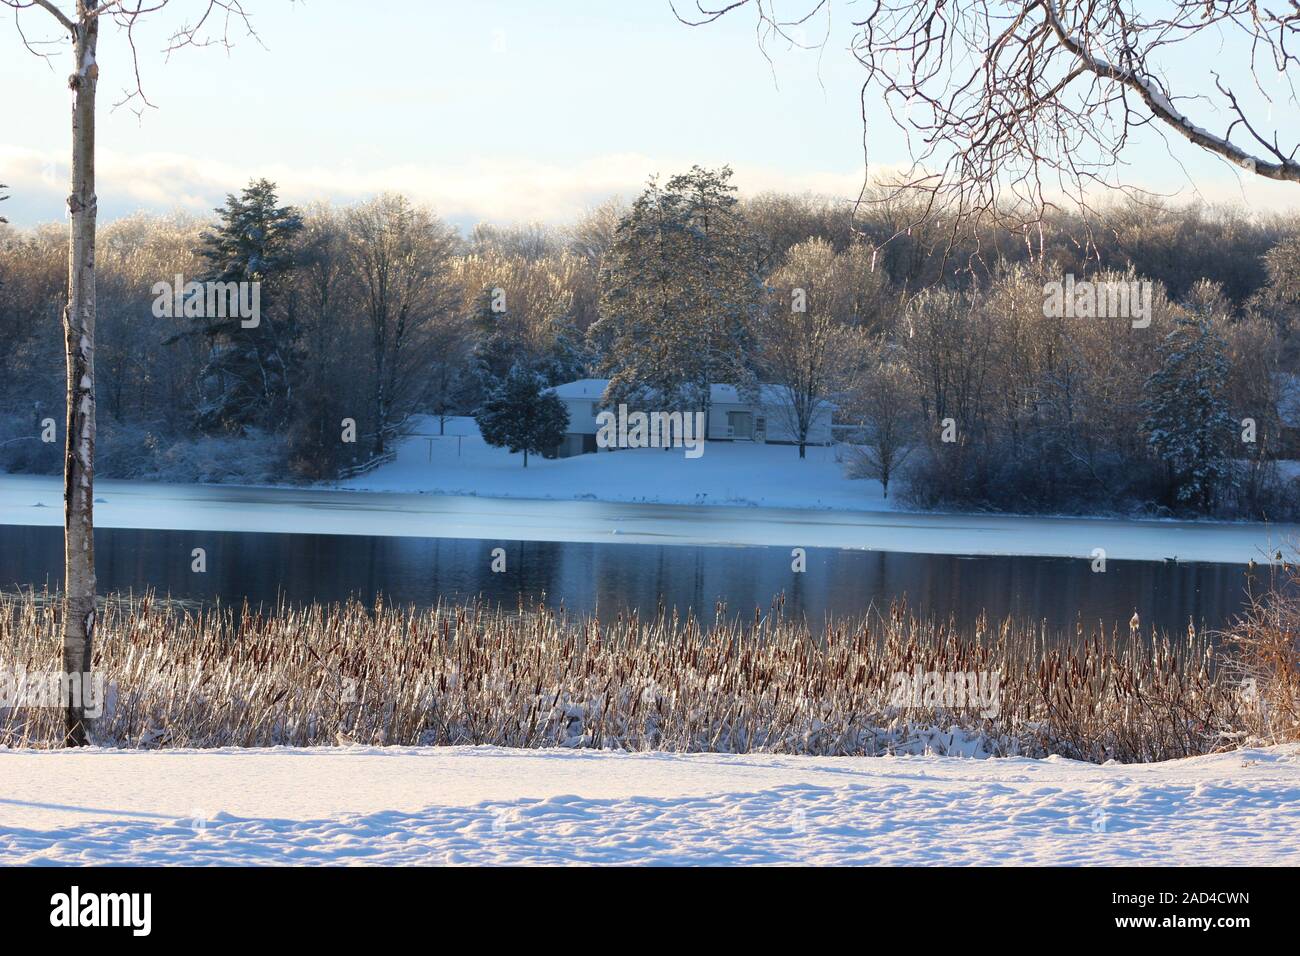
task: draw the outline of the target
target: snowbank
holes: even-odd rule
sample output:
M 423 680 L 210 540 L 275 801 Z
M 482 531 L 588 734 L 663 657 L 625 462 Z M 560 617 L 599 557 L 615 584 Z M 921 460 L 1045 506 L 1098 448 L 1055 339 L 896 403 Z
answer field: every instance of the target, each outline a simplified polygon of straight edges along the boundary
M 750 864 L 1037 864 L 1300 865 L 1300 745 L 1291 745 L 1148 765 L 1093 765 L 1056 758 L 975 760 L 932 756 L 857 758 L 605 753 L 592 751 L 515 751 L 492 748 L 360 748 L 139 752 L 118 751 L 58 752 L 0 751 L 0 864 L 63 863 L 132 864 L 262 863 L 291 864 L 565 863 Z

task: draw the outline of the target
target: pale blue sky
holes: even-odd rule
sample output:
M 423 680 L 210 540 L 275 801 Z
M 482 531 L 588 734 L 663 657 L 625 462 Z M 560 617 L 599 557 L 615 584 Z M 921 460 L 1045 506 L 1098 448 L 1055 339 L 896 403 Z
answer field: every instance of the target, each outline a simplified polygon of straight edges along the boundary
M 741 190 L 786 189 L 852 196 L 861 180 L 860 70 L 846 51 L 849 9 L 843 13 L 824 54 L 773 49 L 776 74 L 755 45 L 753 17 L 743 13 L 703 29 L 678 24 L 665 0 L 498 0 L 358 3 L 347 0 L 245 0 L 265 46 L 243 38 L 230 53 L 217 48 L 180 51 L 167 64 L 154 51 L 198 0 L 174 0 L 139 36 L 146 89 L 157 108 L 138 118 L 127 109 L 107 110 L 129 78 L 124 39 L 112 33 L 101 40 L 100 207 L 108 218 L 141 209 L 203 212 L 256 175 L 277 179 L 288 201 L 350 200 L 393 188 L 428 202 L 452 221 L 564 220 L 613 193 L 632 195 L 651 172 L 669 174 L 693 164 L 733 164 Z M 68 127 L 65 56 L 53 70 L 21 48 L 9 10 L 0 14 L 0 179 L 11 186 L 5 213 L 18 224 L 63 218 Z M 1238 177 L 1222 165 L 1182 145 L 1177 152 L 1209 200 L 1241 199 Z M 1161 146 L 1151 141 L 1132 153 L 1134 183 L 1192 192 Z M 888 166 L 907 162 L 903 140 L 881 112 L 875 111 L 871 141 L 873 162 Z M 1262 209 L 1290 203 L 1296 187 L 1245 181 L 1247 196 Z M 28 36 L 53 35 L 39 10 L 21 15 Z

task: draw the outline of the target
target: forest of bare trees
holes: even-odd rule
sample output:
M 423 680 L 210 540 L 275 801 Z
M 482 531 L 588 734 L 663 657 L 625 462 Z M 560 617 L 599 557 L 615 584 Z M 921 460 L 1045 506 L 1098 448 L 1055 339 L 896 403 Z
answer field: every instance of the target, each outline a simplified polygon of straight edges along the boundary
M 210 219 L 142 214 L 102 225 L 99 238 L 98 444 L 101 475 L 172 480 L 309 480 L 333 477 L 384 456 L 417 414 L 472 415 L 518 365 L 552 383 L 609 373 L 625 395 L 634 384 L 665 392 L 710 380 L 788 387 L 794 418 L 820 401 L 834 401 L 849 468 L 921 507 L 1284 516 L 1295 511 L 1295 492 L 1275 462 L 1300 456 L 1288 404 L 1295 383 L 1300 220 L 1206 207 L 1117 201 L 1089 224 L 1062 213 L 1050 218 L 1040 250 L 1012 231 L 983 236 L 979 248 L 953 248 L 939 218 L 907 230 L 916 215 L 901 199 L 853 206 L 816 197 L 772 194 L 736 199 L 726 171 L 698 170 L 649 189 L 635 207 L 608 202 L 566 227 L 481 225 L 464 235 L 404 196 L 386 195 L 346 208 L 280 206 L 272 183 L 253 182 Z M 61 444 L 41 441 L 42 421 L 62 419 L 61 313 L 66 295 L 65 230 L 54 225 L 23 229 L 0 227 L 0 468 L 20 472 L 58 472 Z M 249 261 L 264 284 L 261 325 L 252 332 L 153 313 L 151 287 L 161 279 L 254 278 Z M 1140 329 L 1123 317 L 1050 315 L 1043 288 L 1064 277 L 1150 285 L 1150 324 Z M 702 314 L 716 327 L 708 349 L 700 344 Z M 254 251 L 231 238 L 264 236 Z M 712 232 L 691 229 L 707 212 Z

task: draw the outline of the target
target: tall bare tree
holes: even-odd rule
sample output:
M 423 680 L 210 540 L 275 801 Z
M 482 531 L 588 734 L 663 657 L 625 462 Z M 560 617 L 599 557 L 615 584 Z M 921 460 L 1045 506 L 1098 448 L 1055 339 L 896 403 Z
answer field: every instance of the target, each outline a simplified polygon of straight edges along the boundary
M 855 246 L 837 255 L 828 241 L 811 238 L 790 248 L 783 265 L 768 279 L 774 293 L 771 306 L 759 323 L 758 352 L 762 375 L 783 393 L 774 408 L 799 446 L 799 458 L 805 458 L 808 435 L 816 419 L 846 383 L 862 357 L 863 329 L 873 323 L 883 280 L 880 271 L 871 271 L 861 246 Z
M 456 307 L 458 295 L 451 269 L 455 233 L 428 209 L 414 206 L 402 195 L 384 194 L 348 212 L 349 254 L 359 282 L 364 312 L 369 323 L 373 380 L 371 452 L 375 459 L 385 454 L 416 406 L 437 345 L 438 322 Z
M 20 39 L 36 56 L 51 57 L 23 30 L 23 13 L 44 11 L 65 34 L 73 55 L 73 69 L 67 80 L 72 96 L 71 125 L 71 184 L 67 201 L 69 218 L 68 290 L 64 316 L 67 404 L 64 465 L 65 531 L 65 571 L 63 635 L 63 673 L 83 691 L 69 696 L 65 710 L 66 744 L 79 747 L 88 743 L 84 692 L 92 670 L 96 607 L 96 585 L 93 536 L 93 492 L 96 427 L 94 362 L 96 307 L 95 265 L 97 206 L 95 183 L 96 98 L 100 69 L 97 59 L 100 24 L 106 20 L 125 32 L 132 53 L 129 86 L 122 103 L 137 101 L 149 105 L 142 88 L 133 32 L 141 18 L 167 7 L 168 0 L 76 0 L 70 13 L 53 0 L 0 0 L 13 10 Z M 167 51 L 204 43 L 204 30 L 209 21 L 222 21 L 223 32 L 235 21 L 249 24 L 238 0 L 206 0 L 198 5 L 199 20 L 183 24 L 168 40 Z
M 915 417 L 915 404 L 906 372 L 895 360 L 886 342 L 876 343 L 875 359 L 865 372 L 861 386 L 853 391 L 845 409 L 845 417 L 858 420 L 862 425 L 863 442 L 852 447 L 850 453 L 852 466 L 857 474 L 881 481 L 883 497 L 887 498 L 891 479 L 897 475 L 909 456 L 919 443 Z

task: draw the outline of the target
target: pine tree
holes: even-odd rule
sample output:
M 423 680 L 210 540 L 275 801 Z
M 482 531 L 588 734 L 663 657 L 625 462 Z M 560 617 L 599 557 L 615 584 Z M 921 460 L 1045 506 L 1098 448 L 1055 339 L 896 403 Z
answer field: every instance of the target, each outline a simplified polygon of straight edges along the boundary
M 463 258 L 461 276 L 472 296 L 466 306 L 474 339 L 473 369 L 480 396 L 490 395 L 518 361 L 527 365 L 553 385 L 585 376 L 588 359 L 583 350 L 583 337 L 575 324 L 574 286 L 579 283 L 579 261 L 567 252 L 531 259 L 520 254 L 491 248 Z M 478 239 L 492 231 L 481 228 L 475 232 Z
M 508 376 L 517 356 L 523 351 L 523 344 L 503 317 L 493 309 L 494 289 L 484 289 L 475 300 L 471 313 L 471 323 L 475 337 L 472 359 L 473 372 L 481 395 L 491 395 Z
M 1224 353 L 1224 343 L 1208 315 L 1185 314 L 1176 318 L 1160 349 L 1161 365 L 1144 383 L 1143 410 L 1146 416 L 1143 427 L 1150 446 L 1167 468 L 1176 501 L 1204 512 L 1210 510 L 1230 475 L 1229 441 L 1234 428 L 1225 395 L 1229 366 Z
M 298 331 L 286 293 L 287 280 L 293 268 L 296 238 L 304 223 L 295 209 L 277 204 L 276 185 L 265 179 L 254 181 L 238 196 L 228 195 L 225 206 L 216 210 L 221 222 L 204 236 L 201 252 L 207 268 L 199 282 L 259 283 L 260 312 L 256 326 L 247 327 L 240 317 L 203 316 L 197 330 L 210 341 L 210 353 L 201 377 L 203 398 L 198 417 L 200 427 L 208 429 L 236 429 L 251 425 L 276 428 L 284 423 L 289 412 Z
M 586 377 L 592 360 L 583 335 L 570 320 L 558 326 L 549 350 L 539 360 L 536 369 L 549 385 L 556 385 Z
M 511 453 L 524 452 L 523 464 L 526 469 L 529 452 L 541 454 L 551 451 L 563 440 L 568 427 L 568 413 L 560 399 L 553 392 L 545 391 L 545 384 L 541 376 L 521 364 L 516 364 L 475 415 L 483 440 L 495 447 L 507 447 Z
M 619 225 L 602 274 L 602 315 L 589 332 L 612 380 L 607 398 L 613 403 L 651 399 L 664 408 L 707 409 L 711 383 L 751 384 L 748 356 L 752 351 L 753 329 L 761 301 L 762 283 L 757 271 L 753 240 L 738 210 L 728 166 L 714 172 L 697 167 L 660 185 L 653 179 Z

